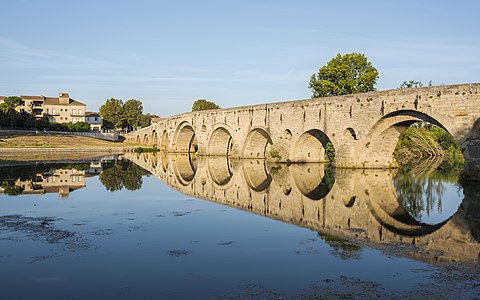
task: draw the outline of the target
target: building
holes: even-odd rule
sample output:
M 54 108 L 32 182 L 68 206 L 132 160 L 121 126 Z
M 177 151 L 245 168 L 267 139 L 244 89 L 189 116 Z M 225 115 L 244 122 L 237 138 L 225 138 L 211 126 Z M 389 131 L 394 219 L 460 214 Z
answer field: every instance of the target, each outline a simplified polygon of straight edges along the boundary
M 46 117 L 49 122 L 64 123 L 68 123 L 85 122 L 85 115 L 86 105 L 83 103 L 70 98 L 68 93 L 60 93 L 58 98 L 54 97 L 36 96 L 19 96 L 24 101 L 23 105 L 16 107 L 17 111 L 24 111 L 33 114 L 38 119 Z
M 93 131 L 101 131 L 103 127 L 103 120 L 99 114 L 95 112 L 86 112 L 85 115 L 86 122 L 90 124 L 90 129 Z

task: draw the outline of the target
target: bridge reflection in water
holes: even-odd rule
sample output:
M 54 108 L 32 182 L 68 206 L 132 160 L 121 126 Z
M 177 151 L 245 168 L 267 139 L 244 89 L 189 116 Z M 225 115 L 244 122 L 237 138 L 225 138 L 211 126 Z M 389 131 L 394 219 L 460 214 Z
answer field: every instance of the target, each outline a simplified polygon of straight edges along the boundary
M 438 261 L 454 261 L 477 260 L 480 254 L 480 185 L 467 185 L 463 186 L 464 198 L 456 213 L 437 224 L 422 223 L 411 216 L 398 199 L 393 183 L 395 171 L 378 169 L 364 170 L 337 169 L 334 177 L 332 170 L 325 164 L 308 163 L 302 164 L 272 164 L 256 159 L 231 160 L 226 157 L 198 157 L 187 155 L 174 155 L 161 152 L 156 154 L 148 153 L 139 154 L 127 153 L 124 157 L 144 168 L 175 189 L 185 194 L 248 211 L 268 217 L 314 230 L 323 235 L 327 235 L 375 244 L 389 242 L 407 245 L 416 244 L 418 250 L 405 253 L 411 257 L 431 262 Z

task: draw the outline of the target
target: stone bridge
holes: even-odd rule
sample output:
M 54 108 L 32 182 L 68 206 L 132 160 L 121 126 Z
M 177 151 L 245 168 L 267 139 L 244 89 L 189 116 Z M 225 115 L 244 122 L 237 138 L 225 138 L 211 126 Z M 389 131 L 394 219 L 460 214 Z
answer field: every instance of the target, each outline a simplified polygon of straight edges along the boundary
M 345 168 L 382 168 L 395 166 L 393 155 L 395 146 L 400 136 L 408 126 L 417 122 L 426 121 L 442 127 L 452 134 L 463 150 L 467 162 L 465 171 L 472 176 L 480 174 L 480 83 L 392 90 L 314 99 L 186 113 L 174 116 L 137 131 L 126 134 L 127 141 L 147 145 L 155 145 L 161 149 L 173 153 L 197 152 L 198 155 L 217 156 L 229 156 L 235 158 L 264 158 L 275 161 L 308 162 L 320 162 L 325 160 L 325 145 L 330 139 L 336 151 L 335 160 L 336 167 Z
M 314 230 L 328 242 L 334 241 L 332 247 L 341 247 L 342 239 L 353 239 L 381 249 L 381 242 L 394 243 L 403 248 L 411 257 L 431 262 L 477 260 L 480 254 L 480 212 L 479 202 L 480 186 L 476 184 L 468 184 L 463 187 L 464 199 L 456 213 L 437 224 L 426 224 L 415 220 L 399 201 L 392 181 L 396 171 L 385 169 L 336 169 L 334 178 L 331 174 L 327 164 L 284 164 L 272 163 L 265 160 L 249 159 L 236 160 L 224 156 L 212 157 L 200 157 L 159 152 L 155 154 L 149 153 L 138 154 L 130 153 L 125 154 L 126 158 L 147 170 L 173 188 L 187 195 L 211 201 Z

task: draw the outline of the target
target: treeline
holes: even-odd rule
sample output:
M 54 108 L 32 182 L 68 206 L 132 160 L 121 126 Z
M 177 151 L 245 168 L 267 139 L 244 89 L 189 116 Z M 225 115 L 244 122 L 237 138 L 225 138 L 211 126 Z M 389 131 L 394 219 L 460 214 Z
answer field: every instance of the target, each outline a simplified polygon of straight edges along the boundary
M 143 105 L 141 101 L 134 99 L 127 100 L 125 103 L 120 99 L 110 98 L 100 108 L 99 113 L 103 120 L 105 128 L 114 129 L 128 129 L 129 131 L 137 129 L 139 127 L 144 127 L 149 126 L 153 117 L 159 117 L 155 115 L 147 114 L 143 114 Z
M 23 111 L 17 112 L 16 107 L 23 104 L 23 100 L 19 97 L 15 96 L 4 98 L 4 102 L 0 104 L 0 127 L 15 128 L 34 128 L 39 130 L 43 130 L 74 131 L 90 131 L 90 126 L 87 122 L 65 123 L 53 123 L 49 122 L 48 117 L 44 117 L 41 119 L 37 119 L 33 114 Z

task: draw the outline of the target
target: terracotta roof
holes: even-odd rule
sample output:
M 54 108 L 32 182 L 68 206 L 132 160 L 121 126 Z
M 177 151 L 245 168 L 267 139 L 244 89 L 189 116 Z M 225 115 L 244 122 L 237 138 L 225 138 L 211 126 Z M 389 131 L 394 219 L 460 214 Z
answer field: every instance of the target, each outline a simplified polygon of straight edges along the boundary
M 6 97 L 7 96 L 0 96 L 0 101 L 3 101 Z
M 65 104 L 60 104 L 59 102 L 59 98 L 51 97 L 46 97 L 44 104 L 49 105 L 56 105 L 65 106 Z M 70 98 L 70 103 L 66 105 L 74 105 L 78 106 L 79 105 L 86 106 L 85 104 L 75 100 L 71 99 Z
M 45 98 L 46 97 L 39 95 L 41 96 L 26 96 L 23 95 L 19 97 L 22 98 L 24 100 L 40 100 L 38 99 L 44 100 Z

